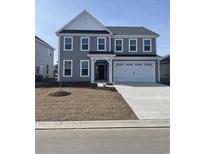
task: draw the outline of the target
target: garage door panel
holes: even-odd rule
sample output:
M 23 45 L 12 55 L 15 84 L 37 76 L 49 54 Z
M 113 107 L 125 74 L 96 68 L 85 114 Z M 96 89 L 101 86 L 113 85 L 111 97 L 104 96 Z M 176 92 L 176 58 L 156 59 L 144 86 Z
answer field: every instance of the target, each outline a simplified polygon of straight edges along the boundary
M 155 71 L 154 70 L 154 64 L 148 63 L 141 63 L 131 62 L 127 63 L 125 62 L 121 62 L 119 66 L 118 63 L 114 66 L 115 68 L 115 82 L 153 82 L 154 80 Z

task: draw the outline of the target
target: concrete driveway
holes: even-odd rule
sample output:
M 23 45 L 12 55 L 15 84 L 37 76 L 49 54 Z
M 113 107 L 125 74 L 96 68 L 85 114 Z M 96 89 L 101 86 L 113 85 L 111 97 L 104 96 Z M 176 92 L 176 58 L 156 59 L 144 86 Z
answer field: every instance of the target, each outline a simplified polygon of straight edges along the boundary
M 138 117 L 140 119 L 170 119 L 170 87 L 168 86 L 156 83 L 125 83 L 121 84 L 116 84 L 114 85 L 117 90 L 122 96 L 132 109 Z

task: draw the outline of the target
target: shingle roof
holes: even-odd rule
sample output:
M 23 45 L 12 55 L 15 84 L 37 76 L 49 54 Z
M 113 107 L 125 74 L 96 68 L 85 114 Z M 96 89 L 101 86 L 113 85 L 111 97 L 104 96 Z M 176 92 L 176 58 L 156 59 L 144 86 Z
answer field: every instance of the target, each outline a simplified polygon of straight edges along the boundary
M 115 35 L 154 35 L 158 36 L 160 35 L 144 27 L 135 27 L 119 26 L 106 26 L 106 28 L 107 28 Z
M 49 47 L 53 49 L 54 50 L 56 49 L 49 44 L 37 36 L 35 36 L 35 40 L 36 39 L 45 44 Z
M 90 34 L 109 34 L 109 32 L 105 30 L 63 30 L 58 33 L 77 33 Z
M 170 62 L 170 55 L 168 53 L 168 55 L 161 57 L 160 62 Z

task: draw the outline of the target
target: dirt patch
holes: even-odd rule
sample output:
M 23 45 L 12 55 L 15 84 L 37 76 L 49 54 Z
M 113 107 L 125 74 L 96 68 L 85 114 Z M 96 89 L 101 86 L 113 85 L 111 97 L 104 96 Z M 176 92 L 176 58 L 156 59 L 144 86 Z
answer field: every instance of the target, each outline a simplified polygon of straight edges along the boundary
M 64 87 L 60 90 L 71 93 L 72 94 L 67 96 L 61 97 L 57 97 L 49 96 L 49 94 L 59 91 L 59 88 L 36 88 L 36 121 L 67 121 L 73 120 L 71 121 L 80 120 L 129 120 L 138 119 L 137 117 L 129 106 L 117 91 L 113 88 L 109 88 L 105 87 L 101 88 L 97 87 L 93 88 L 79 87 Z

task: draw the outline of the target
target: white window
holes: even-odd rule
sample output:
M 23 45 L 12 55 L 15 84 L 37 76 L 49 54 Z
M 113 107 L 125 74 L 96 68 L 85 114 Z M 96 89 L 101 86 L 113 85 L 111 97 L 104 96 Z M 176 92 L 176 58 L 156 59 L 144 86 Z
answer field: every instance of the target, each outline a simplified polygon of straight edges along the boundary
M 129 39 L 129 52 L 137 52 L 137 39 Z
M 72 77 L 72 74 L 73 64 L 72 60 L 64 60 L 63 63 L 63 76 L 66 77 Z
M 73 38 L 71 37 L 64 37 L 64 51 L 72 51 L 73 49 Z
M 151 52 L 152 45 L 151 40 L 152 39 L 143 39 L 143 52 Z
M 89 44 L 90 40 L 89 42 L 89 37 L 81 37 L 81 51 L 89 51 L 89 46 L 90 42 Z
M 80 60 L 80 76 L 83 77 L 89 77 L 89 60 Z
M 123 39 L 115 39 L 115 52 L 122 52 L 123 50 Z
M 97 40 L 97 47 L 98 45 L 97 50 L 100 51 L 105 51 L 106 49 L 106 38 L 104 37 L 98 37 Z

